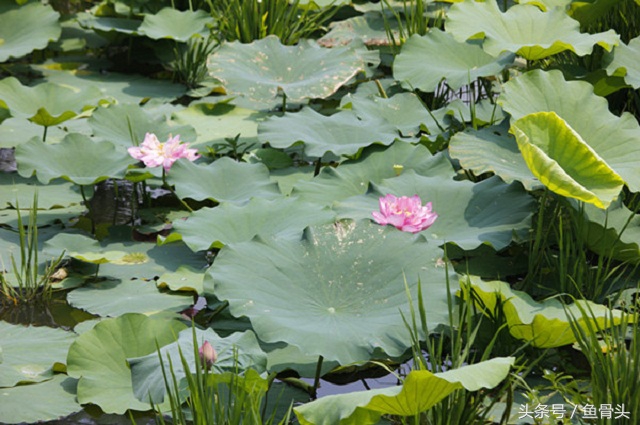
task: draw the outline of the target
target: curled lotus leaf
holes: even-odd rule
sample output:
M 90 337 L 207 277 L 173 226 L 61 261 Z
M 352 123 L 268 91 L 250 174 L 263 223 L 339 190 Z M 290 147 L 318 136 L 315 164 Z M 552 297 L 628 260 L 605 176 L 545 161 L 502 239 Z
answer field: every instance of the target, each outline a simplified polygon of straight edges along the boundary
M 640 59 L 640 36 L 630 40 L 628 44 L 621 43 L 610 53 L 606 54 L 604 59 L 607 63 L 606 70 L 607 74 L 620 77 L 624 77 L 625 82 L 630 85 L 635 89 L 640 88 L 640 72 L 636 65 Z
M 571 18 L 561 9 L 554 9 L 544 12 L 534 5 L 528 4 L 514 5 L 502 14 L 496 0 L 478 1 L 468 0 L 453 5 L 447 14 L 446 31 L 454 36 L 459 41 L 478 38 L 484 39 L 483 49 L 494 57 L 506 51 L 516 53 L 529 60 L 538 60 L 568 50 L 572 51 L 580 57 L 591 53 L 596 44 L 609 51 L 619 43 L 619 37 L 614 30 L 596 34 L 580 33 L 580 22 Z

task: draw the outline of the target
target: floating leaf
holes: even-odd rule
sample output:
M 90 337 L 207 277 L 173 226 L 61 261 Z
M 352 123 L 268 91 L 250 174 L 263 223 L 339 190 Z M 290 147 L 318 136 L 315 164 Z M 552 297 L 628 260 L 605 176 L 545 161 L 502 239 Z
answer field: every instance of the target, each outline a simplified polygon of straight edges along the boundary
M 120 18 L 112 17 L 96 16 L 91 13 L 81 12 L 77 16 L 78 22 L 83 28 L 92 29 L 96 31 L 111 32 L 115 32 L 130 35 L 137 35 L 142 21 L 134 19 Z
M 0 346 L 2 350 L 2 361 L 0 361 L 0 391 L 4 391 L 4 387 L 12 387 L 19 383 L 38 382 L 51 379 L 53 375 L 52 369 L 55 364 L 64 364 L 68 348 L 72 344 L 76 337 L 74 333 L 52 328 L 15 325 L 0 321 Z
M 46 186 L 38 182 L 36 178 L 25 178 L 15 174 L 4 173 L 0 173 L 0 209 L 11 208 L 15 208 L 17 204 L 22 209 L 29 208 L 33 202 L 35 192 L 38 192 L 38 209 L 57 209 L 81 204 L 82 198 L 78 190 L 72 183 L 62 180 L 52 180 Z
M 113 319 L 106 319 L 96 324 L 92 329 L 81 334 L 69 349 L 67 360 L 68 375 L 79 379 L 77 391 L 78 402 L 82 404 L 91 403 L 98 405 L 104 412 L 122 414 L 128 409 L 141 410 L 150 410 L 150 405 L 137 399 L 134 394 L 131 377 L 131 371 L 126 360 L 133 357 L 140 357 L 156 352 L 156 348 L 175 341 L 180 331 L 187 327 L 183 324 L 174 320 L 151 319 L 141 314 L 130 313 Z
M 327 208 L 320 208 L 316 205 L 302 202 L 296 198 L 282 198 L 270 200 L 259 198 L 253 198 L 247 204 L 242 206 L 226 203 L 214 208 L 204 208 L 194 212 L 187 220 L 174 222 L 174 230 L 181 235 L 185 243 L 194 251 L 206 250 L 213 247 L 220 248 L 227 244 L 248 241 L 257 235 L 269 236 L 277 234 L 298 235 L 306 226 L 334 222 L 335 214 Z
M 317 41 L 319 45 L 330 48 L 343 45 L 347 45 L 355 39 L 360 39 L 366 46 L 387 46 L 391 43 L 388 38 L 386 25 L 388 24 L 396 39 L 399 39 L 398 24 L 395 20 L 386 20 L 380 12 L 367 12 L 362 15 L 339 21 L 333 22 L 329 25 L 329 32 L 322 37 Z
M 475 81 L 479 77 L 493 76 L 500 73 L 507 66 L 513 62 L 515 56 L 511 53 L 503 54 L 497 59 L 483 51 L 481 47 L 475 44 L 456 41 L 452 36 L 433 27 L 425 36 L 413 35 L 402 47 L 402 51 L 396 58 L 393 65 L 393 77 L 413 89 L 417 88 L 426 92 L 434 92 L 442 80 L 446 80 L 446 84 L 454 91 Z
M 34 123 L 47 127 L 56 125 L 75 117 L 85 109 L 96 105 L 102 93 L 94 87 L 78 90 L 52 83 L 44 83 L 33 87 L 23 86 L 14 76 L 0 80 L 0 100 L 4 101 L 14 117 L 27 118 Z
M 541 348 L 559 347 L 573 343 L 576 339 L 571 327 L 571 317 L 578 317 L 577 325 L 583 328 L 587 328 L 587 323 L 581 313 L 581 309 L 592 311 L 599 328 L 603 329 L 613 325 L 611 317 L 616 325 L 621 323 L 621 311 L 611 310 L 604 306 L 589 301 L 579 300 L 572 304 L 565 307 L 558 299 L 548 299 L 541 302 L 536 302 L 525 292 L 512 290 L 508 283 L 499 281 L 486 282 L 475 276 L 467 276 L 462 279 L 469 279 L 472 289 L 482 302 L 482 306 L 476 301 L 477 306 L 485 315 L 493 315 L 499 299 L 504 311 L 504 316 L 511 334 L 516 338 L 531 342 L 534 347 Z M 462 283 L 464 297 L 468 296 Z
M 368 119 L 361 120 L 351 111 L 345 110 L 330 116 L 321 115 L 310 108 L 305 108 L 301 111 L 296 113 L 286 113 L 281 117 L 271 117 L 260 124 L 258 130 L 258 138 L 261 143 L 269 143 L 272 147 L 283 148 L 291 146 L 298 142 L 303 142 L 306 155 L 313 157 L 321 157 L 326 153 L 331 152 L 336 155 L 349 155 L 357 153 L 361 149 L 375 143 L 390 145 L 399 135 L 392 125 L 384 121 L 376 121 Z M 281 131 L 284 127 L 288 131 Z
M 178 160 L 173 166 L 168 176 L 170 181 L 176 186 L 176 193 L 182 198 L 190 198 L 196 200 L 212 199 L 218 202 L 235 202 L 242 203 L 246 202 L 252 197 L 274 198 L 279 195 L 277 184 L 270 182 L 268 169 L 262 164 L 255 164 L 239 163 L 228 157 L 223 157 L 208 165 L 198 165 L 185 160 Z
M 379 210 L 378 199 L 387 194 L 406 196 L 419 195 L 424 203 L 431 202 L 438 217 L 433 225 L 421 233 L 428 239 L 440 243 L 453 242 L 465 249 L 473 249 L 484 243 L 488 243 L 498 250 L 508 246 L 515 236 L 524 239 L 529 232 L 531 216 L 536 208 L 535 200 L 526 193 L 519 184 L 505 185 L 497 176 L 475 184 L 468 181 L 457 181 L 453 179 L 453 173 L 443 174 L 431 177 L 421 176 L 412 171 L 405 171 L 401 176 L 383 180 L 379 185 L 375 183 L 367 195 L 361 195 L 338 202 L 334 208 L 338 214 L 338 218 L 372 219 L 372 212 Z
M 67 301 L 72 306 L 103 317 L 116 317 L 128 313 L 140 313 L 149 316 L 165 311 L 177 313 L 191 306 L 193 302 L 193 295 L 189 294 L 163 293 L 158 290 L 155 283 L 142 280 L 120 280 L 108 279 L 90 283 L 70 292 L 67 296 Z
M 531 191 L 542 187 L 541 183 L 533 176 L 522 156 L 514 137 L 508 133 L 508 127 L 501 125 L 499 126 L 486 127 L 479 130 L 468 129 L 457 133 L 451 138 L 449 145 L 449 152 L 452 157 L 458 160 L 463 168 L 471 171 L 476 175 L 487 173 L 493 173 L 509 184 L 515 181 L 521 182 L 526 189 Z
M 123 149 L 117 149 L 111 142 L 96 142 L 88 137 L 77 133 L 67 135 L 59 144 L 53 145 L 46 144 L 36 138 L 16 148 L 16 158 L 19 174 L 24 177 L 30 177 L 35 174 L 39 181 L 46 184 L 53 179 L 60 177 L 64 179 L 80 185 L 87 185 L 94 184 L 109 178 L 124 178 L 128 167 L 137 162 Z
M 511 116 L 513 121 L 536 112 L 554 112 L 570 126 L 625 182 L 632 192 L 640 191 L 640 168 L 636 166 L 636 162 L 640 162 L 640 127 L 634 116 L 625 112 L 619 118 L 608 110 L 608 101 L 593 94 L 593 87 L 588 83 L 576 81 L 565 81 L 561 72 L 557 71 L 547 72 L 536 70 L 511 80 L 503 86 L 503 92 L 498 101 Z M 585 119 L 585 111 L 589 111 L 589 119 Z
M 76 390 L 77 380 L 70 378 L 63 374 L 58 374 L 49 380 L 38 384 L 22 385 L 11 388 L 2 388 L 0 391 L 2 411 L 2 420 L 4 424 L 36 423 L 60 419 L 81 410 L 82 406 L 76 401 Z
M 137 32 L 153 39 L 160 39 L 167 38 L 182 42 L 185 42 L 194 35 L 204 33 L 207 25 L 213 23 L 213 18 L 208 14 L 202 10 L 193 11 L 189 10 L 181 11 L 170 7 L 166 7 L 154 14 L 146 14 Z
M 158 277 L 157 284 L 159 288 L 168 288 L 173 291 L 192 291 L 199 294 L 203 293 L 203 288 L 204 272 L 189 266 L 179 266 L 177 270 L 172 272 L 167 272 Z
M 447 19 L 445 25 L 446 31 L 450 33 L 459 41 L 465 41 L 470 38 L 484 38 L 483 49 L 493 56 L 497 56 L 505 51 L 516 53 L 529 60 L 539 60 L 566 50 L 572 51 L 579 56 L 590 54 L 596 44 L 609 51 L 619 43 L 619 37 L 614 30 L 596 34 L 580 33 L 580 23 L 572 19 L 561 9 L 554 9 L 544 12 L 534 5 L 524 4 L 511 6 L 505 13 L 501 12 L 496 0 L 488 0 L 484 2 L 477 2 L 472 0 L 454 4 L 447 13 Z
M 362 53 L 352 46 L 329 49 L 322 48 L 308 40 L 301 40 L 297 46 L 283 46 L 277 37 L 270 36 L 247 44 L 236 42 L 224 44 L 209 60 L 208 66 L 212 76 L 222 81 L 225 88 L 229 94 L 238 94 L 260 102 L 276 102 L 280 92 L 284 93 L 288 102 L 301 102 L 315 98 L 325 98 L 336 92 L 340 86 L 345 84 L 360 72 L 365 70 L 366 64 L 362 57 Z
M 300 240 L 264 238 L 259 237 L 249 242 L 227 245 L 221 250 L 209 271 L 211 281 L 205 280 L 205 291 L 229 302 L 231 312 L 235 317 L 248 316 L 259 339 L 266 342 L 285 342 L 299 347 L 304 354 L 311 353 L 344 364 L 365 360 L 381 355 L 400 356 L 410 345 L 410 338 L 400 312 L 408 313 L 408 302 L 405 290 L 405 279 L 415 300 L 418 279 L 422 284 L 428 320 L 432 328 L 447 322 L 447 299 L 444 268 L 437 268 L 436 264 L 444 253 L 418 236 L 366 222 L 344 222 L 307 228 Z
M 61 28 L 58 22 L 60 15 L 49 5 L 45 5 L 39 2 L 28 3 L 20 6 L 12 2 L 6 1 L 0 7 L 0 42 L 0 62 L 4 62 L 11 58 L 19 58 L 37 49 L 44 49 L 50 42 L 59 39 L 61 32 Z
M 621 177 L 612 170 L 582 138 L 563 120 L 553 112 L 538 112 L 524 117 L 513 123 L 511 130 L 514 134 L 525 161 L 534 175 L 552 191 L 566 197 L 570 197 L 605 208 L 619 195 L 624 183 Z
M 178 340 L 161 348 L 160 353 L 164 359 L 162 365 L 157 352 L 141 357 L 128 359 L 131 369 L 134 392 L 139 399 L 146 401 L 151 397 L 154 403 L 163 403 L 166 393 L 166 386 L 163 376 L 162 367 L 168 373 L 170 369 L 169 358 L 173 366 L 173 375 L 183 390 L 186 386 L 186 382 L 180 382 L 185 378 L 186 372 L 182 364 L 180 351 L 186 361 L 190 372 L 195 374 L 198 367 L 202 368 L 199 358 L 194 358 L 193 329 L 186 329 L 180 332 Z M 202 330 L 196 329 L 196 343 L 199 348 L 205 341 L 209 342 L 216 351 L 218 357 L 212 366 L 212 372 L 217 373 L 231 372 L 242 373 L 250 368 L 260 373 L 266 372 L 267 356 L 261 348 L 255 335 L 252 331 L 236 332 L 223 339 L 211 329 Z
M 506 378 L 515 360 L 513 357 L 498 357 L 493 359 L 451 370 L 434 374 L 426 370 L 414 370 L 409 373 L 401 386 L 327 396 L 295 408 L 296 416 L 302 425 L 368 425 L 377 424 L 383 415 L 416 416 L 428 410 L 454 391 L 461 389 L 472 391 L 494 388 Z

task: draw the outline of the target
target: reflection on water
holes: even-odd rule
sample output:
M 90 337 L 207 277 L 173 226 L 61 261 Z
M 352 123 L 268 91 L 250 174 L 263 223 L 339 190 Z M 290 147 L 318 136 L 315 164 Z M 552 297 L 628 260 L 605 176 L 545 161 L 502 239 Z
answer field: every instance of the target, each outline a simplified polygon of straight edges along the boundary
M 80 322 L 94 318 L 94 316 L 82 310 L 74 308 L 67 303 L 66 298 L 66 292 L 54 292 L 51 300 L 26 303 L 21 303 L 17 305 L 9 303 L 0 303 L 0 320 L 14 324 L 18 324 L 38 326 L 46 326 L 54 328 L 62 328 L 68 330 L 72 329 Z

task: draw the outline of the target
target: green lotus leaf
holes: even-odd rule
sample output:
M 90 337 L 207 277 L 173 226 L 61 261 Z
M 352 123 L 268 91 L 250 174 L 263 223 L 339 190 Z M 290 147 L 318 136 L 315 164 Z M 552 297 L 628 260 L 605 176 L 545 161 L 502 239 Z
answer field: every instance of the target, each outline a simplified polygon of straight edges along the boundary
M 198 294 L 203 293 L 203 288 L 204 272 L 189 266 L 179 266 L 177 270 L 172 272 L 167 272 L 161 275 L 157 281 L 158 288 L 168 288 L 172 291 L 192 291 Z
M 155 282 L 148 282 L 139 279 L 133 280 L 120 280 L 108 279 L 87 284 L 70 292 L 67 296 L 67 300 L 71 306 L 78 308 L 103 317 L 114 317 L 129 313 L 140 313 L 149 316 L 167 311 L 177 313 L 193 305 L 193 295 L 189 294 L 163 293 L 157 289 Z
M 599 328 L 603 329 L 621 323 L 621 311 L 612 310 L 604 306 L 580 299 L 573 304 L 565 306 L 557 299 L 548 299 L 541 302 L 536 302 L 525 292 L 513 290 L 507 282 L 493 281 L 486 282 L 475 276 L 467 276 L 462 279 L 469 279 L 471 288 L 483 303 L 476 302 L 477 307 L 486 315 L 493 315 L 499 299 L 504 311 L 504 316 L 512 336 L 521 340 L 530 341 L 533 346 L 539 348 L 559 347 L 573 343 L 576 339 L 570 323 L 573 317 L 579 318 L 575 323 L 586 330 L 588 324 L 581 313 L 581 309 L 593 312 L 593 316 Z M 464 298 L 468 296 L 465 289 L 465 284 L 461 284 Z M 594 319 L 588 319 L 593 327 Z
M 357 16 L 344 20 L 333 22 L 329 25 L 329 32 L 322 37 L 317 41 L 319 45 L 330 48 L 340 46 L 347 45 L 355 39 L 360 39 L 368 46 L 388 46 L 390 43 L 387 33 L 387 24 L 393 33 L 395 38 L 399 40 L 398 24 L 396 20 L 386 20 L 378 10 L 374 12 L 370 11 L 361 16 Z
M 4 62 L 11 58 L 19 58 L 37 49 L 44 49 L 50 42 L 59 39 L 61 32 L 61 28 L 58 20 L 60 16 L 50 5 L 45 5 L 39 2 L 28 3 L 21 6 L 7 1 L 0 5 L 0 40 L 0 62 Z
M 104 141 L 108 141 L 125 148 L 141 144 L 145 137 L 145 133 L 154 133 L 162 143 L 171 136 L 179 135 L 181 140 L 185 142 L 193 142 L 197 138 L 194 129 L 188 125 L 170 126 L 167 121 L 161 117 L 154 118 L 139 106 L 130 104 L 120 104 L 96 110 L 88 120 L 95 137 Z
M 286 113 L 281 117 L 270 117 L 258 126 L 258 138 L 261 143 L 269 143 L 272 147 L 283 148 L 291 146 L 298 142 L 303 142 L 306 155 L 313 157 L 321 157 L 326 153 L 331 152 L 336 155 L 349 155 L 357 153 L 361 149 L 375 143 L 389 145 L 399 138 L 399 134 L 392 125 L 385 121 L 378 121 L 367 119 L 362 120 L 358 119 L 354 112 L 348 110 L 342 111 L 330 116 L 324 116 L 310 108 L 305 108 L 301 111 L 296 113 Z M 283 131 L 284 127 L 288 131 Z
M 554 112 L 538 112 L 526 116 L 513 123 L 510 131 L 515 134 L 516 140 L 525 161 L 534 175 L 550 190 L 563 196 L 577 199 L 604 209 L 618 196 L 625 182 L 568 124 Z
M 114 32 L 129 35 L 137 35 L 142 21 L 134 19 L 111 17 L 106 17 L 96 16 L 90 13 L 82 12 L 77 14 L 77 20 L 81 27 L 97 31 L 108 32 Z
M 95 87 L 78 90 L 52 83 L 44 83 L 33 87 L 23 86 L 14 76 L 0 80 L 0 99 L 7 105 L 13 117 L 26 118 L 39 125 L 47 127 L 56 125 L 75 117 L 85 109 L 97 105 L 102 93 Z
M 178 160 L 172 167 L 167 179 L 176 186 L 176 194 L 182 198 L 190 198 L 196 200 L 212 199 L 218 202 L 233 202 L 242 203 L 246 202 L 252 197 L 274 198 L 279 196 L 278 185 L 269 181 L 269 173 L 267 167 L 262 164 L 255 164 L 239 163 L 228 157 L 223 157 L 208 165 L 198 165 L 185 160 Z
M 537 6 L 542 11 L 546 12 L 552 9 L 557 8 L 564 10 L 567 10 L 572 2 L 572 0 L 521 0 L 518 4 L 529 4 Z
M 174 83 L 169 80 L 152 79 L 141 75 L 129 73 L 125 74 L 114 72 L 104 73 L 97 69 L 92 68 L 86 69 L 78 68 L 84 64 L 79 64 L 73 69 L 61 69 L 44 66 L 34 66 L 43 74 L 47 81 L 84 90 L 88 87 L 98 88 L 104 98 L 113 98 L 119 103 L 125 104 L 129 103 L 138 104 L 145 100 L 151 99 L 168 102 L 175 100 L 185 94 L 187 90 L 185 85 Z
M 283 46 L 277 37 L 270 36 L 247 44 L 236 42 L 224 44 L 218 51 L 209 58 L 208 66 L 211 75 L 221 81 L 229 94 L 237 94 L 259 102 L 274 103 L 282 91 L 286 96 L 287 102 L 301 103 L 310 99 L 328 97 L 366 68 L 366 63 L 362 56 L 366 54 L 351 46 L 330 49 L 322 48 L 308 40 L 301 40 L 297 46 Z
M 483 128 L 479 130 L 469 129 L 455 134 L 451 139 L 449 145 L 449 152 L 452 158 L 457 159 L 463 168 L 471 171 L 476 175 L 487 173 L 493 173 L 509 184 L 515 181 L 520 181 L 527 190 L 539 189 L 542 185 L 532 174 L 518 149 L 517 143 L 512 135 L 508 133 L 508 127 L 502 125 Z
M 376 96 L 367 97 L 347 95 L 341 99 L 341 108 L 351 108 L 357 117 L 367 122 L 376 121 L 389 123 L 405 137 L 415 137 L 421 131 L 432 135 L 442 133 L 438 126 L 442 125 L 446 112 L 442 109 L 430 113 L 424 106 L 421 100 L 413 93 L 400 93 L 388 98 L 383 98 Z
M 609 51 L 619 43 L 619 37 L 614 30 L 596 34 L 580 33 L 580 23 L 572 19 L 561 9 L 554 9 L 544 12 L 534 5 L 525 4 L 512 6 L 505 13 L 501 12 L 496 0 L 488 0 L 482 3 L 470 0 L 453 5 L 447 13 L 445 27 L 447 32 L 453 35 L 455 39 L 462 42 L 472 38 L 484 38 L 483 49 L 494 57 L 506 51 L 513 52 L 529 60 L 539 60 L 569 50 L 580 56 L 590 54 L 596 44 Z
M 441 174 L 453 176 L 453 169 L 448 159 L 442 154 L 431 156 L 428 150 L 421 145 L 415 146 L 402 142 L 396 142 L 388 148 L 373 146 L 365 151 L 357 161 L 346 161 L 336 168 L 330 167 L 325 168 L 318 176 L 310 180 L 303 180 L 294 186 L 292 194 L 307 202 L 330 206 L 337 202 L 353 196 L 363 194 L 367 191 L 370 182 L 379 183 L 384 179 L 393 177 L 402 172 L 413 169 L 420 175 L 433 176 Z
M 57 374 L 52 379 L 38 384 L 22 385 L 11 388 L 1 388 L 2 420 L 4 424 L 36 423 L 60 419 L 81 410 L 82 406 L 76 401 L 76 390 L 77 380 L 70 378 L 63 374 Z
M 82 198 L 76 187 L 72 183 L 62 180 L 52 180 L 46 186 L 38 182 L 36 178 L 25 178 L 15 174 L 4 173 L 0 173 L 0 209 L 15 208 L 17 203 L 21 209 L 30 208 L 33 202 L 35 191 L 38 195 L 38 209 L 58 209 L 71 206 L 78 205 L 82 202 Z
M 302 202 L 296 198 L 283 198 L 268 200 L 261 198 L 253 198 L 246 204 L 241 206 L 229 203 L 224 203 L 214 208 L 203 208 L 193 213 L 187 220 L 174 222 L 174 230 L 181 235 L 185 243 L 194 251 L 208 250 L 212 247 L 219 248 L 230 243 L 249 241 L 257 235 L 269 236 L 277 234 L 298 235 L 306 226 L 334 222 L 335 214 L 327 208 L 320 208 L 316 205 Z
M 213 23 L 213 18 L 208 14 L 202 10 L 190 11 L 191 10 L 181 11 L 170 7 L 166 7 L 154 14 L 149 14 L 145 16 L 138 30 L 139 33 L 147 36 L 153 39 L 160 39 L 167 38 L 182 42 L 185 42 L 194 35 L 204 33 L 207 25 Z
M 372 219 L 372 211 L 379 211 L 378 199 L 390 193 L 399 196 L 408 196 L 419 195 L 423 203 L 431 202 L 438 217 L 433 225 L 422 232 L 427 239 L 435 241 L 439 244 L 450 242 L 455 243 L 464 249 L 473 249 L 484 243 L 488 243 L 497 250 L 504 248 L 510 244 L 514 237 L 524 240 L 530 228 L 531 216 L 537 207 L 534 199 L 517 183 L 508 185 L 495 176 L 476 184 L 468 181 L 453 181 L 453 173 L 429 177 L 421 176 L 412 171 L 405 171 L 401 176 L 384 180 L 379 185 L 375 183 L 369 193 L 353 197 L 336 203 L 334 208 L 338 214 L 338 218 Z
M 584 205 L 583 211 L 586 224 L 582 227 L 585 242 L 590 249 L 601 255 L 610 256 L 621 261 L 636 264 L 640 262 L 640 216 L 627 208 L 619 198 L 605 210 L 589 205 Z
M 606 71 L 608 75 L 623 77 L 626 83 L 630 85 L 635 89 L 640 88 L 640 72 L 637 68 L 636 65 L 640 59 L 640 36 L 630 40 L 628 45 L 622 42 L 610 53 L 605 56 L 606 67 Z
M 409 373 L 401 386 L 327 396 L 295 408 L 296 416 L 302 425 L 331 425 L 335 424 L 348 425 L 362 425 L 377 424 L 383 415 L 415 416 L 431 408 L 454 391 L 461 389 L 472 391 L 494 388 L 506 378 L 515 360 L 513 357 L 498 357 L 483 362 L 433 374 L 426 370 L 414 370 Z
M 0 148 L 13 148 L 25 143 L 34 138 L 42 138 L 43 134 L 43 128 L 39 125 L 27 120 L 23 118 L 8 118 L 1 123 L 0 128 Z M 58 143 L 67 133 L 61 128 L 57 126 L 47 128 L 47 143 Z M 66 121 L 65 124 L 68 124 L 74 121 Z
M 513 62 L 515 55 L 507 52 L 496 58 L 484 52 L 480 46 L 466 42 L 458 42 L 452 36 L 433 27 L 425 36 L 414 35 L 405 42 L 400 53 L 396 58 L 393 65 L 393 77 L 413 89 L 419 89 L 426 92 L 434 92 L 442 81 L 446 80 L 447 84 L 452 90 L 456 90 L 475 81 L 479 77 L 493 76 L 499 73 L 507 66 Z
M 5 387 L 12 387 L 19 383 L 38 382 L 51 379 L 53 375 L 52 368 L 56 365 L 64 365 L 68 348 L 72 344 L 76 337 L 74 333 L 52 328 L 15 325 L 0 321 L 0 347 L 2 347 L 2 362 L 0 362 L 0 387 L 3 392 Z
M 126 359 L 144 356 L 156 352 L 156 347 L 166 345 L 176 340 L 180 331 L 186 328 L 186 325 L 174 320 L 153 319 L 141 314 L 130 313 L 113 319 L 106 319 L 96 324 L 92 329 L 81 334 L 69 349 L 67 360 L 67 368 L 69 376 L 79 379 L 77 390 L 77 399 L 80 404 L 92 403 L 98 405 L 104 412 L 122 414 L 128 409 L 139 410 L 150 410 L 150 405 L 137 399 L 133 392 L 131 372 Z
M 45 144 L 40 140 L 34 139 L 16 148 L 16 158 L 19 174 L 24 177 L 30 177 L 35 174 L 39 182 L 46 184 L 56 178 L 62 178 L 79 185 L 91 185 L 110 178 L 123 178 L 128 167 L 138 161 L 129 155 L 125 149 L 117 149 L 111 142 L 96 142 L 88 137 L 77 133 L 67 135 L 59 144 L 53 145 Z
M 498 101 L 515 121 L 527 115 L 538 112 L 554 112 L 566 122 L 598 155 L 605 162 L 623 179 L 632 192 L 640 191 L 640 169 L 636 165 L 636 161 L 640 161 L 640 125 L 630 113 L 624 113 L 619 118 L 608 110 L 608 103 L 605 99 L 593 94 L 593 87 L 588 83 L 576 81 L 565 81 L 560 71 L 532 71 L 510 81 L 503 86 L 503 92 Z M 589 119 L 585 119 L 584 111 L 589 111 Z
M 584 27 L 591 25 L 599 20 L 603 19 L 610 10 L 615 7 L 619 7 L 620 3 L 616 0 L 594 0 L 592 1 L 577 1 L 571 2 L 568 13 Z
M 384 352 L 391 356 L 400 356 L 410 345 L 410 338 L 400 312 L 407 314 L 409 305 L 405 288 L 405 279 L 415 300 L 419 278 L 421 280 L 429 322 L 434 328 L 447 322 L 445 271 L 443 267 L 436 267 L 443 254 L 436 246 L 426 242 L 425 238 L 364 222 L 344 222 L 307 228 L 300 240 L 258 237 L 249 242 L 227 245 L 221 250 L 209 271 L 210 280 L 205 279 L 205 291 L 229 302 L 231 312 L 235 317 L 248 316 L 259 339 L 266 342 L 284 342 L 299 347 L 304 354 L 314 354 L 344 364 L 367 360 Z
M 163 403 L 166 393 L 166 386 L 163 378 L 162 367 L 168 373 L 170 369 L 169 358 L 173 366 L 174 375 L 182 390 L 186 390 L 186 382 L 180 382 L 185 378 L 186 372 L 182 364 L 180 353 L 181 351 L 191 373 L 196 373 L 197 367 L 201 367 L 200 359 L 194 351 L 193 329 L 186 329 L 180 332 L 178 340 L 161 348 L 160 352 L 163 358 L 162 365 L 157 352 L 141 357 L 128 359 L 131 369 L 134 392 L 139 399 L 145 401 L 151 398 L 156 403 Z M 212 372 L 217 373 L 232 372 L 241 373 L 249 369 L 262 373 L 266 372 L 267 356 L 261 348 L 254 333 L 250 331 L 236 332 L 223 339 L 211 329 L 201 330 L 195 329 L 198 348 L 207 340 L 217 352 L 217 359 L 212 366 Z
M 257 142 L 257 133 L 258 123 L 267 115 L 254 110 L 246 109 L 223 103 L 212 104 L 208 103 L 197 103 L 173 114 L 171 121 L 184 126 L 191 126 L 195 129 L 197 136 L 197 141 L 194 145 L 224 144 L 226 138 L 234 138 L 240 133 L 239 143 L 248 146 Z

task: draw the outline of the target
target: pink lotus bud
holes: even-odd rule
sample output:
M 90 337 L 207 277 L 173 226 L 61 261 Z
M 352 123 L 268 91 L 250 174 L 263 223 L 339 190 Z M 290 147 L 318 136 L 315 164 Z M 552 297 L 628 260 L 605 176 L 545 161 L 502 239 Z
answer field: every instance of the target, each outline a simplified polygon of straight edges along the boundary
M 199 349 L 199 356 L 203 365 L 208 369 L 214 364 L 217 359 L 217 352 L 209 342 L 205 341 Z
M 373 217 L 378 224 L 385 225 L 391 225 L 403 231 L 416 233 L 426 229 L 432 225 L 438 216 L 432 209 L 431 201 L 423 207 L 420 197 L 416 195 L 411 197 L 403 196 L 399 198 L 388 193 L 386 196 L 379 198 L 380 211 L 372 213 Z

